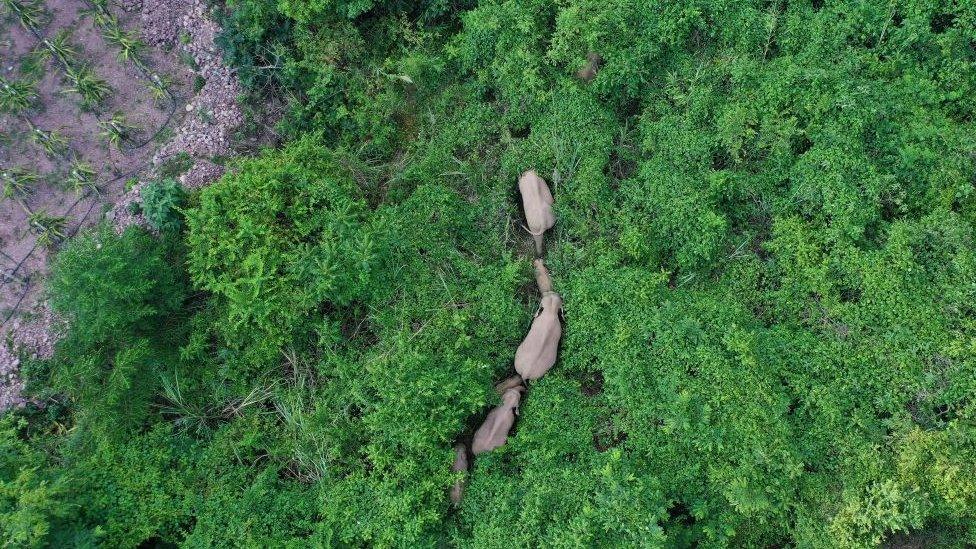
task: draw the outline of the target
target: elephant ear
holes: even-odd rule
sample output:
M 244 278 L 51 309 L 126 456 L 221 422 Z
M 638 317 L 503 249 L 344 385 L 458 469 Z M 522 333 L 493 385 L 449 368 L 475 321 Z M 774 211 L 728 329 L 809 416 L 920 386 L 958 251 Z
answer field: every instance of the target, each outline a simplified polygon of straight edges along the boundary
M 548 184 L 545 179 L 539 176 L 539 183 L 541 187 L 541 193 L 545 201 L 550 205 L 554 204 L 554 198 L 552 194 Z

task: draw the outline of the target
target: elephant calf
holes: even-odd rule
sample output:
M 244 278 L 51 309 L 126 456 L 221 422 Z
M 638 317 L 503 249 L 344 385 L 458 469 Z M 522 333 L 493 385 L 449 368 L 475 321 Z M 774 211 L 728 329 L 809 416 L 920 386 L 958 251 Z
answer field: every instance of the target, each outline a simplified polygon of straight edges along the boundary
M 464 444 L 459 443 L 454 446 L 456 457 L 451 469 L 454 472 L 467 472 L 469 469 L 469 464 L 467 450 Z M 460 504 L 463 494 L 466 479 L 462 478 L 457 480 L 451 488 L 449 495 L 451 502 L 455 505 Z
M 551 279 L 542 261 L 538 259 L 535 262 L 537 283 L 543 295 L 539 309 L 527 335 L 516 351 L 515 360 L 515 369 L 524 380 L 532 380 L 542 378 L 556 361 L 559 341 L 561 337 L 561 325 L 559 316 L 563 303 L 559 294 L 552 291 Z
M 519 180 L 519 188 L 522 198 L 528 230 L 532 234 L 535 245 L 537 255 L 542 255 L 544 233 L 555 224 L 555 217 L 552 207 L 554 200 L 546 182 L 533 169 L 522 174 Z
M 515 420 L 523 389 L 513 388 L 505 391 L 502 397 L 502 403 L 491 411 L 483 423 L 474 434 L 472 445 L 472 453 L 476 455 L 493 450 L 505 444 Z

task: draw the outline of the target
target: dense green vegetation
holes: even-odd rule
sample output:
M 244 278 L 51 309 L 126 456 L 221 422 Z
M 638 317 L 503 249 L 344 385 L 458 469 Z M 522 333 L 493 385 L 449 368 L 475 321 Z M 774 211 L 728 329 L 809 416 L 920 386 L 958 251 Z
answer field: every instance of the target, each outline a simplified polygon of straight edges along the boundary
M 291 106 L 280 127 L 290 143 L 239 164 L 215 185 L 187 196 L 165 183 L 144 192 L 145 210 L 162 234 L 100 232 L 73 241 L 59 256 L 49 285 L 54 307 L 71 322 L 54 360 L 30 365 L 34 395 L 49 404 L 0 419 L 0 534 L 14 545 L 133 545 L 158 541 L 197 546 L 726 546 L 873 547 L 901 535 L 934 547 L 976 545 L 976 5 L 961 0 L 603 1 L 378 2 L 373 0 L 237 0 L 228 3 L 223 46 L 253 91 L 289 98 Z M 448 506 L 453 447 L 498 399 L 490 385 L 507 373 L 535 306 L 527 236 L 520 228 L 514 181 L 528 167 L 550 180 L 559 216 L 547 256 L 566 309 L 565 337 L 557 367 L 532 387 L 509 445 L 477 459 L 460 509 Z M 592 50 L 604 59 L 592 82 L 574 77 Z

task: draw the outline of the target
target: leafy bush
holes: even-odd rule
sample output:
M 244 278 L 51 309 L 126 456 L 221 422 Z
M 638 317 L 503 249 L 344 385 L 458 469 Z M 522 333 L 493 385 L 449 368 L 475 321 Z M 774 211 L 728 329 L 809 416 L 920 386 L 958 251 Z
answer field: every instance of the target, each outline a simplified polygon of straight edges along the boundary
M 266 338 L 269 345 L 280 345 L 297 331 L 310 312 L 323 306 L 344 307 L 363 297 L 370 282 L 374 254 L 373 229 L 365 222 L 365 207 L 352 180 L 327 153 L 307 139 L 291 145 L 280 153 L 270 153 L 243 163 L 238 172 L 201 191 L 199 207 L 188 212 L 189 239 L 189 269 L 196 285 L 228 300 L 230 333 L 239 338 L 250 332 L 251 337 Z
M 67 516 L 70 510 L 64 502 L 64 486 L 45 477 L 44 464 L 46 460 L 40 450 L 21 438 L 21 433 L 28 424 L 25 420 L 9 415 L 0 419 L 0 532 L 7 545 L 21 547 L 41 547 L 51 541 L 51 524 L 59 518 Z
M 76 329 L 70 332 L 73 340 L 89 349 L 123 342 L 128 334 L 135 333 L 155 336 L 167 316 L 179 310 L 185 299 L 185 288 L 182 274 L 172 267 L 173 255 L 178 253 L 179 243 L 166 239 L 161 244 L 143 231 L 132 229 L 117 237 L 106 227 L 77 238 L 58 254 L 49 279 L 51 304 L 55 311 L 66 317 Z
M 185 199 L 185 193 L 179 183 L 171 178 L 158 181 L 152 181 L 143 186 L 140 191 L 140 196 L 142 203 L 142 211 L 146 218 L 153 227 L 161 231 L 171 231 L 178 230 L 182 225 L 180 210 Z

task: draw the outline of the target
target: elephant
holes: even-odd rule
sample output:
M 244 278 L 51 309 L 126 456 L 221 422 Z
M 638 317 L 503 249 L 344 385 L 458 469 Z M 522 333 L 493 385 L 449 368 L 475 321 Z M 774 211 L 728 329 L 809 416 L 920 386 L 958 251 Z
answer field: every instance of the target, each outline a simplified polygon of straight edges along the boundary
M 543 251 L 544 232 L 554 225 L 555 217 L 552 207 L 554 200 L 546 182 L 533 169 L 522 174 L 518 182 L 526 218 L 528 232 L 532 234 L 535 244 L 536 254 L 541 255 Z
M 560 315 L 563 303 L 561 296 L 552 290 L 552 282 L 543 262 L 537 258 L 535 262 L 537 283 L 542 293 L 542 297 L 539 309 L 525 338 L 517 349 L 514 362 L 516 371 L 526 381 L 542 378 L 556 361 L 559 341 L 561 337 L 561 328 Z
M 456 457 L 451 469 L 454 472 L 467 472 L 470 466 L 468 459 L 467 448 L 463 443 L 459 443 L 454 446 Z M 449 497 L 451 501 L 455 506 L 460 504 L 462 498 L 465 485 L 465 478 L 459 478 L 450 489 Z
M 554 365 L 557 355 L 558 346 L 561 336 L 561 325 L 559 317 L 563 302 L 559 294 L 552 292 L 542 297 L 539 309 L 527 335 L 516 351 L 515 360 L 515 369 L 526 381 L 540 379 Z
M 524 386 L 523 379 L 517 374 L 500 382 L 495 385 L 495 390 L 500 394 L 504 394 L 504 392 L 510 389 L 516 388 L 520 388 Z
M 495 449 L 505 444 L 518 412 L 518 408 L 524 388 L 513 388 L 505 391 L 502 396 L 502 403 L 491 411 L 481 426 L 475 432 L 471 448 L 474 455 L 478 455 Z
M 587 53 L 586 57 L 587 63 L 576 73 L 577 77 L 586 82 L 591 81 L 596 75 L 603 61 L 602 55 L 592 51 Z

